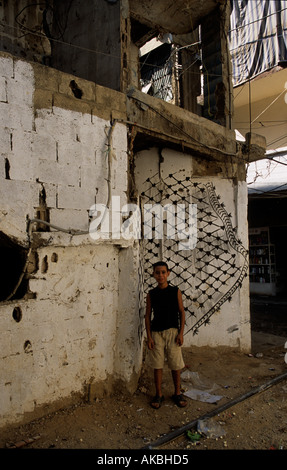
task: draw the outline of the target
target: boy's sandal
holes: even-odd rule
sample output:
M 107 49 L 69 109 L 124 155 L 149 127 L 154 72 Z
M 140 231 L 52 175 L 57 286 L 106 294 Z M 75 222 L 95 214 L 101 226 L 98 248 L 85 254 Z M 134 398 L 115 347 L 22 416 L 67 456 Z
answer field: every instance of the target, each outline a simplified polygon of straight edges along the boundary
M 187 401 L 185 399 L 182 394 L 178 394 L 180 395 L 173 395 L 172 398 L 175 404 L 179 407 L 185 407 L 187 405 Z
M 161 406 L 162 401 L 163 403 L 164 397 L 165 396 L 155 396 L 152 400 L 150 404 L 154 409 L 159 409 Z

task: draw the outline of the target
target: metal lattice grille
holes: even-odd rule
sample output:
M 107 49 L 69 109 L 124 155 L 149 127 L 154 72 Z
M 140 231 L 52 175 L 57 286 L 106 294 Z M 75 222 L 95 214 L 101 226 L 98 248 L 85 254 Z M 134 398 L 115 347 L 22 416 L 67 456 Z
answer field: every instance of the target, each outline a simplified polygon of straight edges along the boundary
M 186 177 L 181 171 L 170 175 L 163 180 L 158 174 L 146 180 L 141 196 L 142 211 L 146 204 L 159 204 L 163 207 L 167 204 L 177 205 L 184 203 L 186 208 L 185 220 L 188 220 L 189 214 L 187 209 L 191 203 L 197 205 L 197 242 L 194 249 L 179 249 L 179 240 L 165 238 L 168 231 L 168 218 L 163 219 L 164 228 L 163 239 L 156 239 L 157 233 L 155 227 L 150 227 L 154 236 L 150 239 L 141 239 L 143 269 L 142 267 L 142 276 L 143 290 L 145 294 L 156 284 L 151 275 L 153 263 L 160 260 L 166 261 L 171 269 L 170 282 L 179 287 L 182 292 L 186 313 L 187 332 L 197 333 L 200 326 L 209 323 L 210 317 L 228 300 L 241 285 L 244 278 L 247 274 L 248 264 L 248 253 L 236 235 L 236 230 L 232 227 L 231 215 L 226 212 L 224 205 L 215 191 L 215 187 L 210 183 L 192 181 L 190 177 Z

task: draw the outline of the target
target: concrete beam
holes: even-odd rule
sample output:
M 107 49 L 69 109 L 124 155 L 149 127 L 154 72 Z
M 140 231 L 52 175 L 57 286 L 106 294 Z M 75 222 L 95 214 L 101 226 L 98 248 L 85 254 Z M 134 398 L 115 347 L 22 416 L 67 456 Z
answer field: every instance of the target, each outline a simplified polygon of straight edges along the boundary
M 221 161 L 228 157 L 241 158 L 240 152 L 238 153 L 237 144 L 234 131 L 229 130 L 222 126 L 174 105 L 163 101 L 145 94 L 133 88 L 128 90 L 127 111 L 128 120 L 138 131 L 162 141 L 166 145 L 177 146 L 182 149 L 193 151 L 200 155 Z

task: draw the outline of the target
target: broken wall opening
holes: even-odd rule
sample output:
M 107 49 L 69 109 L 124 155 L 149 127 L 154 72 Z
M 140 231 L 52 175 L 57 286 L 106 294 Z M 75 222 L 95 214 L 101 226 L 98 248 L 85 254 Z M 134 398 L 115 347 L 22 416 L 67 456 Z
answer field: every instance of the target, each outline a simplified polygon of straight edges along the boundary
M 131 20 L 131 37 L 139 49 L 139 88 L 145 93 L 172 103 L 196 114 L 204 117 L 224 126 L 230 126 L 230 120 L 229 87 L 230 83 L 228 66 L 229 62 L 226 34 L 224 34 L 224 16 L 221 10 L 217 9 L 202 19 L 200 25 L 188 34 L 175 35 L 150 29 L 149 34 L 143 28 L 143 37 L 139 37 L 133 30 L 138 27 L 138 21 Z
M 174 104 L 190 111 L 198 115 L 203 115 L 202 106 L 204 100 L 200 98 L 203 93 L 203 81 L 200 37 L 200 27 L 191 33 L 182 36 L 169 34 L 163 34 L 153 33 L 156 35 L 139 47 L 139 87 L 143 92 L 155 97 Z
M 27 250 L 16 243 L 10 238 L 2 232 L 0 232 L 0 242 L 1 264 L 1 278 L 0 301 L 5 301 L 11 294 L 15 288 L 22 274 L 25 265 L 27 254 Z M 28 284 L 28 280 L 24 277 L 15 293 L 10 300 L 23 298 L 27 292 Z

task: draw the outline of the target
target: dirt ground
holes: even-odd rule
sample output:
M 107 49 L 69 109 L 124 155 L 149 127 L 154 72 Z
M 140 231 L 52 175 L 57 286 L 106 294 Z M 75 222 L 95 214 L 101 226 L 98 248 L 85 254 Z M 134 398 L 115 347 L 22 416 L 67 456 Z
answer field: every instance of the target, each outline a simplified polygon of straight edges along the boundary
M 282 374 L 287 374 L 286 353 L 285 344 L 287 337 L 281 337 L 253 331 L 253 351 L 251 355 L 241 353 L 235 350 L 204 348 L 187 348 L 183 350 L 186 367 L 185 371 L 193 372 L 193 383 L 182 381 L 182 386 L 185 391 L 195 387 L 219 396 L 215 404 L 187 398 L 188 404 L 186 408 L 179 408 L 170 400 L 173 389 L 170 374 L 166 369 L 164 376 L 164 390 L 165 400 L 159 410 L 155 410 L 150 407 L 150 400 L 154 393 L 153 374 L 144 367 L 137 391 L 133 396 L 118 394 L 88 403 L 80 403 L 48 415 L 25 425 L 7 429 L 0 434 L 0 448 L 51 449 L 140 449 L 148 447 L 157 449 L 177 451 L 220 450 L 256 450 L 287 449 L 287 379 L 243 401 L 215 416 L 209 422 L 206 434 L 201 434 L 198 441 L 194 442 L 188 438 L 186 432 L 181 436 L 158 447 L 153 445 L 162 437 L 173 432 L 235 398 L 240 396 Z M 208 435 L 217 423 L 223 436 L 212 437 Z M 197 431 L 196 426 L 191 432 Z

